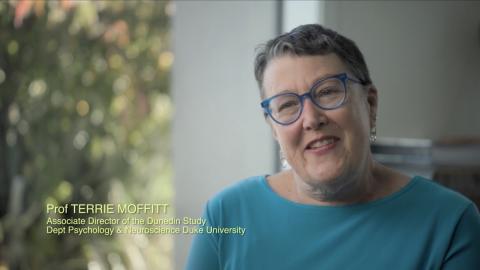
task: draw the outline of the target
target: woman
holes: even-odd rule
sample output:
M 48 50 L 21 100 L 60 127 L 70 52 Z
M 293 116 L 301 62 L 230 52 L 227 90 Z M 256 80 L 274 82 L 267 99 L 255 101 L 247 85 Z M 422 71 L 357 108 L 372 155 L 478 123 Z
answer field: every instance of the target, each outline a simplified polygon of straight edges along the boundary
M 261 105 L 274 137 L 291 169 L 269 176 L 252 177 L 224 190 L 208 202 L 204 213 L 205 223 L 202 233 L 197 234 L 193 242 L 186 269 L 426 269 L 477 269 L 480 264 L 480 215 L 472 202 L 458 194 L 420 177 L 412 178 L 373 161 L 369 143 L 376 138 L 377 90 L 371 80 L 363 56 L 353 41 L 319 25 L 303 25 L 266 43 L 258 53 L 255 63 L 255 73 L 262 99 Z

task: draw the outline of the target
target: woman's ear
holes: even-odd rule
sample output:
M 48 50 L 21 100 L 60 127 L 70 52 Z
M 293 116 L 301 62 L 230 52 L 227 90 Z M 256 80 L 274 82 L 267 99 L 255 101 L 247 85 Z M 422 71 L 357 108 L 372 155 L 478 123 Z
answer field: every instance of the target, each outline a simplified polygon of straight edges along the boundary
M 372 84 L 368 86 L 367 97 L 367 101 L 369 112 L 369 116 L 371 128 L 376 126 L 377 111 L 378 105 L 378 92 L 376 88 L 376 87 Z
M 278 141 L 278 139 L 276 131 L 270 118 L 266 117 L 265 120 L 268 124 L 270 128 L 272 133 L 272 137 L 277 141 Z
M 274 127 L 270 117 L 269 117 L 267 113 L 264 113 L 264 117 L 265 121 L 270 128 L 272 133 L 272 137 L 277 141 L 277 136 L 276 131 Z
M 271 130 L 272 128 L 272 135 L 275 140 L 278 141 L 278 139 L 275 129 L 274 130 L 272 126 Z

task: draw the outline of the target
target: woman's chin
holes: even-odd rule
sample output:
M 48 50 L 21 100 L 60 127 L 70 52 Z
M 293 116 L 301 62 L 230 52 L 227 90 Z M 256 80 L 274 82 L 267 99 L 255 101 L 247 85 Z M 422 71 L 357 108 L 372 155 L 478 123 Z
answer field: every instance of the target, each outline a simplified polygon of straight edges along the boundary
M 330 170 L 331 171 L 326 171 L 314 172 L 310 173 L 308 178 L 310 183 L 313 185 L 327 185 L 334 182 L 339 178 L 340 174 Z
M 342 162 L 338 160 L 335 161 L 331 160 L 332 161 L 325 162 L 307 170 L 308 173 L 310 177 L 309 178 L 316 181 L 317 182 L 328 182 L 336 179 L 341 176 L 341 172 L 343 171 L 343 162 Z

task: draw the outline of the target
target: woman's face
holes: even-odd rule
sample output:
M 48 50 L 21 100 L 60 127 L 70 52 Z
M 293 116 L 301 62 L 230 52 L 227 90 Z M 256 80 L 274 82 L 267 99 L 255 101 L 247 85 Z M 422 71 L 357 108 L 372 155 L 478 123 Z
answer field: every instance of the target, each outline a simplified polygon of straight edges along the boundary
M 293 171 L 298 176 L 306 183 L 314 186 L 347 179 L 364 174 L 370 160 L 370 145 L 369 140 L 370 130 L 375 118 L 377 102 L 377 92 L 373 86 L 363 86 L 348 80 L 347 87 L 347 98 L 343 106 L 332 110 L 323 110 L 315 106 L 310 99 L 305 99 L 303 113 L 297 121 L 287 126 L 282 126 L 269 119 L 273 133 Z M 266 67 L 263 84 L 266 97 L 270 97 L 286 90 L 300 94 L 307 92 L 314 82 L 322 78 L 346 72 L 350 78 L 359 79 L 352 76 L 347 68 L 336 54 L 331 54 L 316 56 L 283 56 L 273 59 Z

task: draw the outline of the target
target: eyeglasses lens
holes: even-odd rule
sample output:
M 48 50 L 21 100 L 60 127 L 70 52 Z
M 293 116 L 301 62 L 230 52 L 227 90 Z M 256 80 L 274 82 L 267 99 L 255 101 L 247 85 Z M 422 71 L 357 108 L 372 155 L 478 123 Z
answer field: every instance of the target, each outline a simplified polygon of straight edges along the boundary
M 326 109 L 333 109 L 339 106 L 343 101 L 345 97 L 345 93 L 346 93 L 344 84 L 341 80 L 334 78 L 323 81 L 323 82 L 318 85 L 314 88 L 311 94 L 315 104 L 321 108 Z
M 336 78 L 332 78 L 323 81 L 317 85 L 310 91 L 311 98 L 315 105 L 323 109 L 334 109 L 340 106 L 345 99 L 346 91 L 344 83 L 340 80 Z M 294 122 L 299 116 L 302 110 L 303 104 L 301 96 L 289 93 L 280 95 L 271 100 L 270 103 L 271 116 L 277 121 L 283 124 L 288 124 Z
M 286 94 L 284 95 L 280 95 L 270 101 L 270 106 L 272 117 L 276 120 L 281 123 L 289 123 L 296 119 L 301 111 L 302 104 L 298 96 L 293 94 Z

